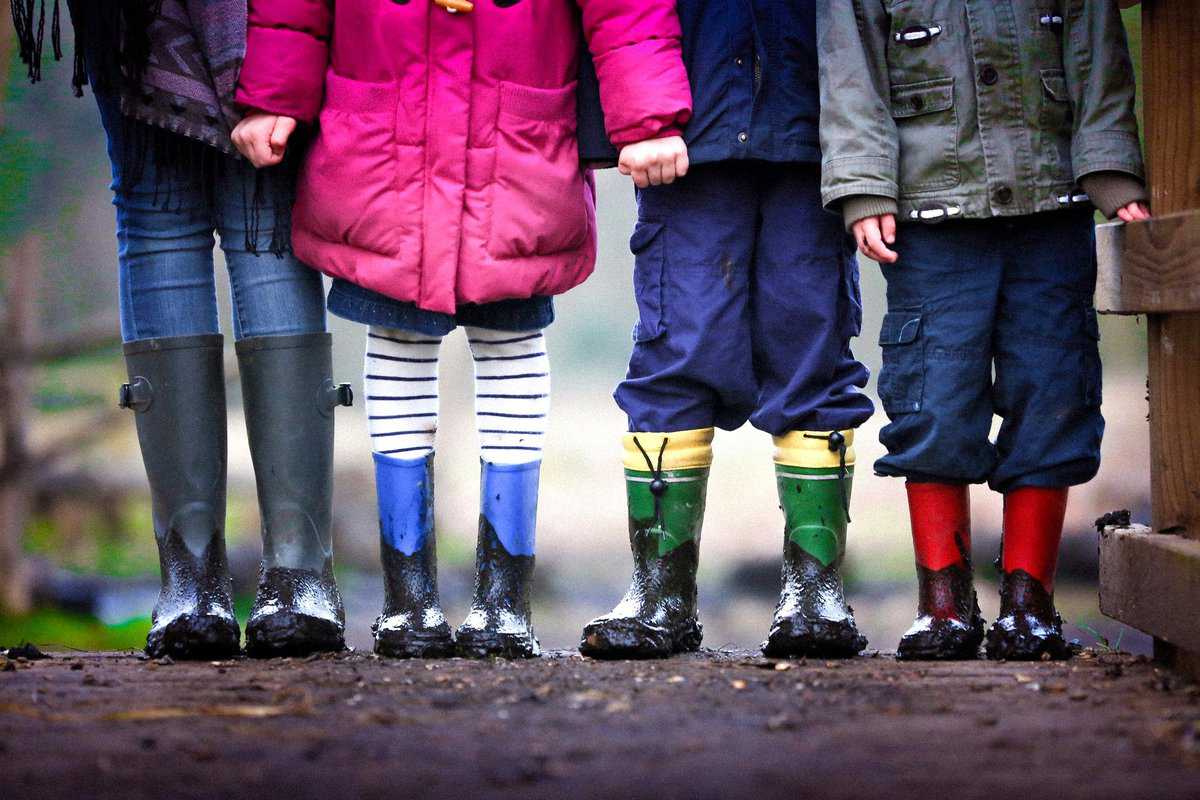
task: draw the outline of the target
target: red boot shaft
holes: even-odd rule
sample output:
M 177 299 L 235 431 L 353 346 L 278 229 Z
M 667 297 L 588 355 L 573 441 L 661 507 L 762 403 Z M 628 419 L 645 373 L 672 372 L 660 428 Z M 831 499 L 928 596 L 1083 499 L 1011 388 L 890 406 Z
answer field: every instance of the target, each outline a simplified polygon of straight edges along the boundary
M 1005 494 L 1003 530 L 1002 570 L 1007 573 L 1022 569 L 1039 581 L 1048 593 L 1052 593 L 1068 495 L 1068 488 L 1023 487 Z
M 921 567 L 934 572 L 956 565 L 967 565 L 970 559 L 971 539 L 971 526 L 968 484 L 921 483 L 909 481 L 906 485 L 916 560 Z

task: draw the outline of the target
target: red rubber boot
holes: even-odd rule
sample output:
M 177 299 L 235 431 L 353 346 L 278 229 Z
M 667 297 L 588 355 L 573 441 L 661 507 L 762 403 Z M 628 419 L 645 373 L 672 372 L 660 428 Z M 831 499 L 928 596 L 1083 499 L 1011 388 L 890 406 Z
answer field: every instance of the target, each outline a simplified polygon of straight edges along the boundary
M 1005 496 L 1000 615 L 987 634 L 987 656 L 992 659 L 1018 660 L 1067 659 L 1073 654 L 1063 635 L 1061 619 L 1054 607 L 1053 596 L 1054 578 L 1068 495 L 1068 488 L 1023 487 L 1010 492 Z
M 918 618 L 900 641 L 896 657 L 909 660 L 975 659 L 984 634 L 984 625 L 974 591 L 970 552 L 970 526 L 969 486 L 962 484 L 920 483 L 910 481 L 906 484 L 919 583 Z

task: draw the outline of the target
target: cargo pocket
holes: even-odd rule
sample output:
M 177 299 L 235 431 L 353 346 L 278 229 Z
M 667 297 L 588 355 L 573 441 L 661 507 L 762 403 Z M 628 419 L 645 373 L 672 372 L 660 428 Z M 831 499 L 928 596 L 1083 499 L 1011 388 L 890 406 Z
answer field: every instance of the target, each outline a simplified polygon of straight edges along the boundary
M 1095 309 L 1090 307 L 1084 309 L 1084 332 L 1085 336 L 1083 361 L 1084 381 L 1084 401 L 1088 407 L 1101 407 L 1103 398 L 1102 381 L 1102 366 L 1099 350 L 1100 331 Z
M 634 278 L 634 291 L 640 317 L 633 330 L 634 342 L 647 342 L 660 336 L 664 331 L 664 278 L 665 258 L 663 236 L 664 225 L 656 222 L 638 221 L 631 239 L 630 247 L 635 257 Z
M 863 314 L 859 268 L 857 259 L 852 249 L 850 254 L 842 259 L 843 290 L 846 306 L 842 318 L 843 330 L 846 338 L 852 338 L 860 335 L 862 326 Z
M 491 188 L 491 231 L 488 244 L 489 252 L 497 259 L 525 258 L 550 255 L 581 248 L 587 243 L 589 230 L 588 207 L 589 190 L 578 158 L 575 83 L 559 89 L 545 89 L 501 82 L 497 122 L 495 172 Z
M 1072 180 L 1071 142 L 1073 126 L 1073 113 L 1063 69 L 1043 69 L 1040 73 L 1042 87 L 1041 108 L 1039 116 L 1039 131 L 1041 142 L 1040 154 L 1044 165 L 1056 180 Z
M 891 109 L 897 127 L 900 157 L 900 188 L 903 195 L 950 188 L 960 183 L 958 152 L 958 127 L 954 99 L 954 77 L 948 77 L 913 83 L 892 86 Z
M 922 317 L 919 309 L 888 312 L 884 317 L 879 341 L 883 351 L 883 363 L 879 379 L 879 393 L 885 412 L 891 415 L 918 412 L 922 406 L 924 387 L 924 340 L 921 335 Z

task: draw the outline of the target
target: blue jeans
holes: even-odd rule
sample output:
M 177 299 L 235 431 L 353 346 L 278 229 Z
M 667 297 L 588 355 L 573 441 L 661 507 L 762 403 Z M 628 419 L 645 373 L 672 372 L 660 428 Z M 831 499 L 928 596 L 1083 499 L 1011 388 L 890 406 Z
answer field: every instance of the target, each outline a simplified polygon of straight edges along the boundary
M 888 310 L 882 326 L 883 365 L 878 390 L 890 422 L 880 436 L 889 453 L 875 463 L 877 474 L 926 481 L 988 484 L 1002 493 L 1025 486 L 1062 487 L 1088 482 L 1098 470 L 1104 422 L 1101 412 L 1101 368 L 1098 347 L 1099 332 L 1093 302 L 1096 277 L 1094 227 L 1091 210 L 1053 212 L 1018 218 L 956 221 L 934 226 L 902 223 L 897 238 L 898 263 L 882 267 L 887 280 Z M 1003 419 L 996 442 L 988 440 L 994 413 Z
M 627 415 L 631 431 L 668 432 L 716 426 L 733 431 L 747 421 L 773 436 L 797 430 L 840 430 L 856 428 L 873 414 L 872 401 L 859 389 L 867 384 L 868 371 L 851 353 L 850 340 L 859 333 L 862 317 L 857 264 L 839 218 L 821 209 L 818 165 L 744 161 L 700 164 L 676 183 L 639 191 L 639 220 L 630 244 L 635 254 L 635 291 L 640 312 L 627 377 L 615 393 L 616 402 Z
M 220 333 L 213 252 L 217 232 L 230 275 L 235 338 L 311 333 L 325 331 L 324 297 L 320 275 L 294 258 L 290 252 L 278 257 L 267 252 L 274 221 L 269 203 L 259 211 L 258 255 L 246 250 L 247 204 L 252 200 L 255 181 L 251 165 L 226 155 L 212 177 L 216 185 L 207 187 L 156 172 L 155 153 L 147 153 L 138 176 L 123 175 L 123 158 L 133 126 L 139 124 L 120 114 L 116 97 L 97 95 L 100 114 L 107 135 L 117 219 L 121 329 L 123 341 Z

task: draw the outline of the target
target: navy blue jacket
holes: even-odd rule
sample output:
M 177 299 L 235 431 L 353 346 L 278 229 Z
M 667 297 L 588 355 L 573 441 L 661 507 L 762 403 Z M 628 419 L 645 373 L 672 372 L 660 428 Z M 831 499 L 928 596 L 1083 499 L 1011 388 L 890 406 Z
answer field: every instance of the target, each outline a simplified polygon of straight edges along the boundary
M 684 132 L 692 164 L 751 158 L 779 162 L 819 162 L 819 95 L 816 47 L 816 0 L 677 0 L 683 35 L 683 55 L 691 83 L 694 113 Z M 614 162 L 616 153 L 605 136 L 594 71 L 586 60 L 580 76 L 579 119 L 581 158 L 592 163 Z

